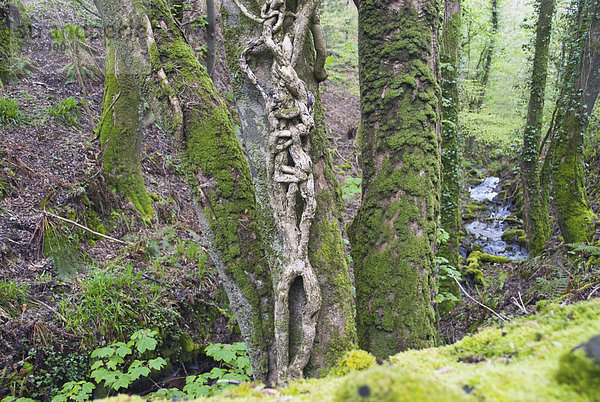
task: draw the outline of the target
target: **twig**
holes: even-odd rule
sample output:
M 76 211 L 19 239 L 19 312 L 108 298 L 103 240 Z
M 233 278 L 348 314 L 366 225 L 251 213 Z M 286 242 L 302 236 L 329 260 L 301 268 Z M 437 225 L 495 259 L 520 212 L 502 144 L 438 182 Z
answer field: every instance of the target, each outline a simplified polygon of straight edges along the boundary
M 61 217 L 52 213 L 48 212 L 44 210 L 42 213 L 48 216 L 54 217 L 55 218 L 72 224 L 80 228 L 93 234 L 107 239 L 116 242 L 127 245 L 131 245 L 133 244 L 119 239 L 96 232 L 76 222 L 66 218 Z
M 590 300 L 591 296 L 598 290 L 600 289 L 600 285 L 598 286 L 591 291 L 587 298 L 587 300 Z
M 527 309 L 526 309 L 522 300 L 520 292 L 519 293 L 519 300 L 518 300 L 513 296 L 511 297 L 513 304 L 514 304 L 526 314 L 528 313 Z M 520 303 L 519 301 L 520 299 Z
M 42 301 L 32 297 L 30 297 L 30 301 L 31 300 L 35 303 L 39 304 L 47 308 L 53 312 L 61 319 L 67 324 L 68 324 L 68 320 L 61 314 L 55 309 Z
M 496 312 L 482 303 L 475 299 L 467 293 L 467 292 L 456 278 L 454 275 L 450 274 L 455 281 L 466 296 L 477 304 L 491 312 L 501 320 L 504 322 L 508 322 L 508 318 L 504 317 L 500 314 Z

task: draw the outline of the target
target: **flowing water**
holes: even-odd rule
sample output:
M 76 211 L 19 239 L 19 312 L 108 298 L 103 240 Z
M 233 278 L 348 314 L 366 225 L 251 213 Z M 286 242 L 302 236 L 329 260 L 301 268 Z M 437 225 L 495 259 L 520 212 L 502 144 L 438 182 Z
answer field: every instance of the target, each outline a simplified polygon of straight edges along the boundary
M 496 177 L 488 177 L 483 183 L 471 189 L 470 194 L 471 198 L 477 201 L 484 201 L 488 207 L 487 218 L 483 218 L 477 219 L 466 225 L 466 229 L 475 236 L 475 243 L 482 246 L 483 252 L 495 255 L 503 256 L 515 260 L 521 260 L 527 258 L 528 254 L 526 249 L 522 247 L 518 244 L 508 243 L 502 239 L 502 235 L 505 231 L 516 229 L 516 225 L 506 220 L 512 214 L 511 209 L 512 205 L 509 203 L 504 204 L 493 200 L 499 194 L 496 190 L 500 179 Z

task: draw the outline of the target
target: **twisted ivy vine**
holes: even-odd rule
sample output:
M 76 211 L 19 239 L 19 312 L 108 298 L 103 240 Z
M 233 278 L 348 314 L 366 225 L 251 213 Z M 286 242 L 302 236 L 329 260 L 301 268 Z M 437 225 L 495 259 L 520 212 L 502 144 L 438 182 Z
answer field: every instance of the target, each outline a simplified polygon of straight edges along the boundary
M 286 0 L 266 0 L 260 10 L 260 16 L 252 13 L 238 0 L 234 1 L 244 15 L 262 26 L 262 35 L 247 45 L 240 57 L 240 67 L 256 87 L 265 101 L 270 129 L 267 147 L 267 173 L 270 185 L 269 190 L 270 201 L 278 227 L 284 238 L 285 250 L 288 259 L 276 285 L 275 310 L 275 338 L 277 353 L 277 372 L 279 380 L 302 378 L 302 371 L 308 362 L 316 333 L 317 314 L 321 306 L 321 294 L 317 279 L 308 257 L 308 244 L 311 223 L 315 215 L 316 203 L 312 162 L 310 152 L 309 132 L 315 125 L 312 108 L 315 99 L 295 70 L 301 57 L 309 29 L 316 49 L 315 78 L 321 81 L 325 76 L 321 60 L 325 52 L 322 31 L 319 25 L 317 10 L 320 0 L 307 0 L 300 2 L 294 13 L 286 9 Z M 301 277 L 306 299 L 301 321 L 302 337 L 297 353 L 291 360 L 289 346 L 289 294 L 293 281 Z M 273 89 L 267 93 L 258 81 L 247 60 L 249 54 L 260 47 L 266 47 L 273 58 L 271 70 Z M 291 26 L 284 20 L 291 18 Z

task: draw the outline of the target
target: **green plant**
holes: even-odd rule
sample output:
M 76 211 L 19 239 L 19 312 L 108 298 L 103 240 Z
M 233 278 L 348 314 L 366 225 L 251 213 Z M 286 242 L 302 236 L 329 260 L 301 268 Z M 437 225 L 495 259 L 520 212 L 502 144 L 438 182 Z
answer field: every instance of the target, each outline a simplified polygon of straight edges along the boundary
M 439 268 L 438 275 L 438 281 L 436 281 L 436 290 L 435 302 L 439 304 L 445 301 L 457 302 L 460 301 L 455 295 L 448 291 L 440 290 L 438 284 L 439 282 L 448 281 L 453 281 L 455 278 L 458 282 L 462 279 L 461 274 L 456 268 L 449 264 L 449 262 L 445 257 L 436 256 L 435 259 L 437 264 Z
M 342 187 L 342 196 L 344 200 L 350 200 L 354 198 L 354 196 L 361 193 L 361 189 L 362 179 L 358 177 L 346 177 L 344 185 Z
M 65 83 L 73 83 L 77 81 L 81 84 L 85 81 L 98 81 L 102 76 L 101 70 L 99 69 L 93 56 L 93 49 L 88 45 L 84 30 L 80 26 L 72 24 L 68 24 L 62 27 L 58 27 L 51 30 L 53 41 L 55 48 L 65 51 L 69 57 L 70 61 L 57 72 L 65 73 L 67 79 Z
M 28 284 L 21 284 L 7 279 L 0 281 L 0 317 L 7 314 L 14 317 L 18 317 L 23 310 L 23 306 L 27 300 L 27 296 Z
M 217 362 L 220 362 L 220 367 L 214 367 L 210 372 L 186 377 L 186 384 L 183 389 L 183 392 L 176 389 L 162 389 L 157 392 L 156 396 L 161 397 L 176 398 L 174 397 L 193 398 L 211 396 L 219 393 L 226 389 L 234 387 L 241 382 L 249 381 L 252 374 L 250 362 L 245 344 L 241 342 L 230 344 L 222 344 L 218 343 L 209 345 L 205 350 L 206 354 L 211 357 Z
M 27 123 L 27 118 L 19 108 L 16 101 L 8 97 L 0 97 L 0 125 L 13 125 L 18 126 Z
M 144 360 L 137 359 L 132 360 L 134 356 L 141 357 L 148 351 L 154 351 L 159 343 L 156 339 L 158 332 L 145 329 L 137 331 L 130 336 L 130 340 L 126 343 L 122 342 L 115 342 L 108 346 L 96 349 L 92 352 L 91 357 L 97 359 L 90 367 L 91 372 L 90 376 L 98 386 L 104 381 L 104 386 L 115 391 L 128 388 L 132 383 L 141 377 L 146 377 L 154 370 L 160 370 L 166 365 L 166 361 L 161 357 Z M 52 399 L 53 402 L 61 402 L 69 400 L 83 401 L 89 400 L 96 385 L 88 381 L 72 381 L 65 384 L 61 392 Z
M 55 107 L 52 106 L 48 108 L 48 112 L 55 120 L 59 122 L 65 126 L 77 126 L 81 113 L 81 107 L 82 103 L 78 101 L 71 97 L 65 99 Z

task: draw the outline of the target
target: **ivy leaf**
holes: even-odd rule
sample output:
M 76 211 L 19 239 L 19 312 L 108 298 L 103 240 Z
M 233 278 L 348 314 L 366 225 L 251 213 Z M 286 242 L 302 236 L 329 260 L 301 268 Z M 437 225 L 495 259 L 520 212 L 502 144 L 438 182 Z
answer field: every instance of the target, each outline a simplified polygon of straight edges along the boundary
M 148 366 L 152 369 L 157 370 L 159 370 L 166 365 L 166 361 L 161 357 L 157 357 L 157 358 L 149 360 L 148 362 Z
M 139 339 L 137 344 L 136 346 L 137 350 L 141 353 L 143 353 L 148 350 L 153 350 L 157 347 L 157 342 L 154 338 L 150 337 L 145 337 L 140 339 Z
M 236 353 L 232 349 L 232 345 L 222 344 L 211 344 L 206 348 L 206 352 L 208 356 L 212 357 L 215 361 L 221 361 L 225 362 L 229 364 L 234 361 L 236 357 Z
M 119 345 L 115 353 L 121 357 L 124 357 L 132 353 L 132 350 L 127 346 L 123 343 L 122 345 Z
M 115 352 L 113 348 L 109 346 L 97 349 L 93 351 L 91 357 L 93 358 L 97 357 L 101 358 L 113 356 Z
M 116 380 L 112 386 L 113 390 L 118 390 L 121 388 L 126 388 L 130 385 L 131 381 L 131 379 L 126 375 L 120 375 Z
M 131 380 L 135 380 L 139 378 L 140 376 L 143 377 L 147 377 L 150 373 L 151 370 L 147 367 L 142 366 L 131 369 L 131 366 L 128 372 L 128 374 L 131 378 Z

